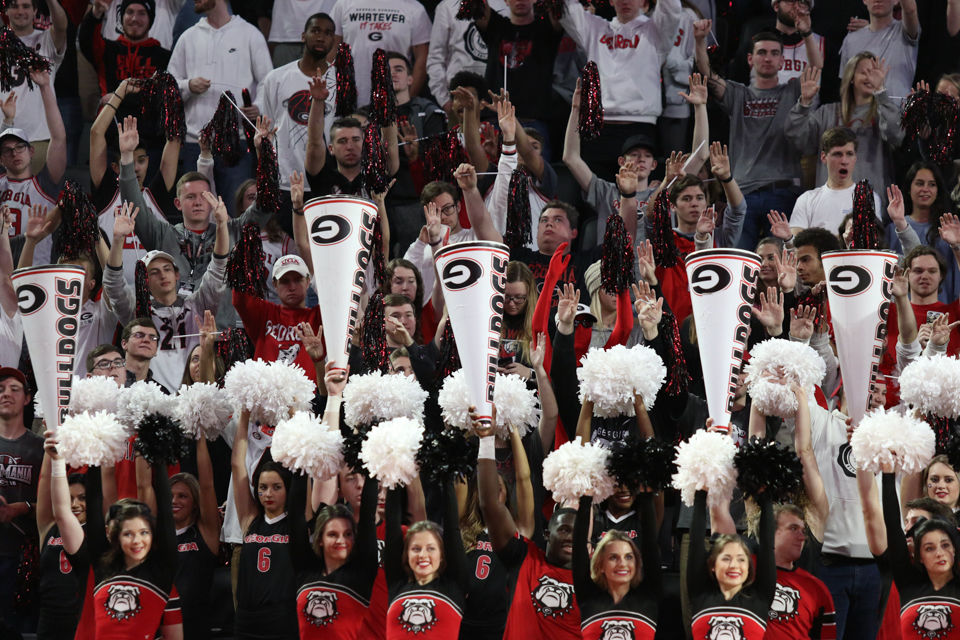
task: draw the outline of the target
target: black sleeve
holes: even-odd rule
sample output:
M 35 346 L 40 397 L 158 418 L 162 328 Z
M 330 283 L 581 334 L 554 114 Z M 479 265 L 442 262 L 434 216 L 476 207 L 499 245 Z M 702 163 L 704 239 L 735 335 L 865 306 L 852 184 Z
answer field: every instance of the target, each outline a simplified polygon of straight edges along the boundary
M 96 563 L 107 549 L 108 545 L 105 530 L 104 506 L 103 504 L 101 471 L 99 467 L 89 466 L 85 475 L 86 509 L 85 543 L 88 549 L 91 563 Z
M 434 342 L 432 340 L 428 343 L 423 345 L 414 344 L 407 348 L 411 361 L 411 366 L 419 383 L 425 388 L 429 388 L 433 385 L 436 375 L 436 368 L 439 357 L 439 352 Z
M 567 439 L 571 441 L 575 438 L 581 407 L 579 400 L 579 384 L 576 376 L 575 332 L 567 335 L 556 332 L 552 342 L 552 353 L 550 375 L 550 380 L 553 387 L 558 407 L 559 419 L 567 435 Z
M 641 531 L 640 550 L 642 562 L 643 578 L 643 588 L 650 592 L 659 594 L 661 590 L 662 578 L 660 563 L 657 522 L 654 501 L 654 494 L 647 492 L 641 492 L 636 499 L 641 518 Z
M 465 592 L 469 585 L 469 578 L 466 552 L 463 543 L 459 526 L 459 516 L 457 498 L 452 481 L 443 484 L 444 503 L 443 541 L 447 566 L 446 571 L 449 576 L 459 584 Z
M 701 490 L 696 492 L 694 510 L 689 531 L 689 543 L 687 567 L 687 584 L 688 596 L 692 598 L 704 592 L 708 585 L 706 565 L 706 556 L 704 544 L 706 528 L 707 492 Z
M 166 465 L 151 465 L 153 480 L 153 488 L 155 495 L 157 508 L 156 521 L 155 548 L 158 553 L 157 558 L 160 562 L 162 567 L 168 570 L 171 583 L 178 569 L 178 549 L 176 531 L 172 513 L 172 499 Z
M 293 476 L 290 490 L 288 516 L 290 520 L 290 543 L 289 548 L 292 561 L 296 571 L 306 568 L 316 557 L 311 548 L 308 529 L 305 513 L 307 497 L 308 483 L 307 475 L 298 473 Z
M 772 500 L 766 495 L 760 499 L 761 512 L 759 530 L 759 549 L 757 557 L 757 568 L 756 593 L 768 607 L 772 603 L 776 589 L 777 570 L 775 558 L 775 538 L 776 524 L 773 514 L 773 507 Z
M 306 177 L 310 192 L 315 197 L 327 195 L 331 194 L 333 190 L 333 182 L 331 176 L 330 162 L 337 162 L 328 152 L 327 154 L 324 168 L 315 174 L 306 172 Z
M 496 551 L 497 555 L 507 568 L 517 568 L 522 564 L 526 556 L 528 550 L 526 541 L 522 538 L 512 537 L 505 546 Z
M 590 555 L 588 549 L 588 539 L 590 523 L 593 517 L 592 496 L 581 496 L 575 521 L 573 537 L 572 573 L 574 588 L 578 602 L 582 603 L 596 594 L 598 588 L 591 578 L 590 571 Z
M 909 554 L 905 537 L 902 527 L 899 503 L 896 491 L 895 475 L 891 473 L 882 473 L 882 502 L 884 519 L 887 535 L 887 556 L 892 575 L 899 588 L 914 581 L 918 576 Z
M 363 576 L 362 582 L 368 598 L 372 589 L 379 567 L 378 559 L 379 555 L 376 531 L 376 513 L 379 494 L 379 482 L 374 478 L 366 477 L 361 497 L 361 501 L 354 555 L 357 563 L 356 568 L 358 574 Z
M 385 508 L 386 531 L 383 564 L 387 584 L 390 589 L 394 584 L 406 582 L 406 578 L 403 568 L 403 535 L 401 525 L 402 498 L 401 494 L 402 488 L 388 490 Z
M 91 11 L 87 11 L 80 24 L 77 35 L 77 39 L 81 53 L 92 64 L 96 64 L 94 49 L 94 40 L 96 30 L 100 28 L 101 21 L 94 17 Z

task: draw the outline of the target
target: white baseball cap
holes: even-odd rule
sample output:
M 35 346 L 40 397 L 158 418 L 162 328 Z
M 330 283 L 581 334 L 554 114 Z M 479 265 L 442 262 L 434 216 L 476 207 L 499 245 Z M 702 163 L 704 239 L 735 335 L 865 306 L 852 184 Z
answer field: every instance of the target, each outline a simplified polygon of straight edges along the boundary
M 5 138 L 9 137 L 13 137 L 18 139 L 25 143 L 30 144 L 30 142 L 26 133 L 22 129 L 13 127 L 9 127 L 0 132 L 0 143 Z
M 172 255 L 166 252 L 159 250 L 154 250 L 145 254 L 140 260 L 148 268 L 153 261 L 157 259 L 165 259 L 171 262 L 176 270 L 178 267 Z
M 278 280 L 285 274 L 293 270 L 306 278 L 310 277 L 309 269 L 303 259 L 296 255 L 292 254 L 288 254 L 279 258 L 274 264 L 272 276 L 274 280 Z

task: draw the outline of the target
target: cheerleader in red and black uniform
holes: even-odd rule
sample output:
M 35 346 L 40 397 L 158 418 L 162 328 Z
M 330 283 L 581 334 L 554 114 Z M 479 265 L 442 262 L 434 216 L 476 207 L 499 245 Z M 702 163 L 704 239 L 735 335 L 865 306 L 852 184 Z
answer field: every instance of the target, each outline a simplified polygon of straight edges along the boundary
M 59 511 L 65 514 L 69 511 L 81 527 L 86 523 L 86 491 L 83 474 L 71 474 L 67 479 L 67 494 L 63 493 L 63 482 L 58 480 L 55 487 L 50 481 L 51 465 L 50 453 L 45 453 L 38 489 L 36 512 L 41 548 L 37 568 L 39 579 L 38 591 L 39 613 L 37 636 L 39 640 L 54 640 L 73 637 L 79 621 L 88 579 L 89 563 L 86 557 L 67 553 L 64 548 L 59 526 L 54 518 L 52 489 L 60 493 L 55 497 L 61 502 Z M 66 476 L 66 471 L 57 464 L 58 479 Z
M 740 535 L 720 535 L 713 544 L 708 557 L 705 552 L 703 543 L 706 526 L 707 492 L 697 490 L 690 530 L 690 540 L 687 571 L 687 586 L 692 614 L 692 629 L 694 637 L 709 638 L 731 637 L 746 640 L 763 640 L 769 612 L 776 588 L 776 568 L 774 550 L 775 524 L 771 500 L 762 498 L 756 573 L 750 560 L 750 551 Z
M 291 474 L 276 462 L 269 460 L 260 464 L 255 471 L 253 479 L 257 500 L 245 487 L 250 487 L 245 463 L 250 413 L 245 409 L 240 413 L 231 460 L 234 496 L 239 522 L 244 533 L 239 562 L 237 588 L 236 637 L 240 639 L 273 640 L 286 640 L 298 638 L 294 570 L 289 551 L 290 522 L 286 506 Z
M 592 498 L 588 496 L 581 497 L 574 528 L 573 551 L 573 579 L 575 592 L 581 615 L 581 626 L 584 640 L 597 640 L 614 629 L 621 630 L 622 636 L 645 640 L 654 640 L 659 612 L 658 603 L 661 590 L 661 578 L 656 519 L 653 494 L 642 491 L 635 500 L 641 514 L 641 553 L 627 533 L 614 529 L 609 530 L 604 534 L 590 559 L 588 548 L 588 535 L 592 514 Z
M 53 507 L 66 553 L 85 557 L 94 565 L 94 614 L 97 640 L 128 640 L 132 638 L 154 638 L 159 628 L 162 637 L 169 640 L 182 638 L 179 598 L 172 592 L 177 556 L 176 536 L 172 518 L 170 492 L 165 467 L 154 467 L 152 482 L 158 505 L 156 518 L 144 503 L 131 500 L 122 501 L 111 506 L 108 528 L 103 519 L 100 472 L 99 468 L 89 467 L 86 475 L 87 527 L 83 528 L 68 506 L 63 460 L 56 451 L 57 440 L 49 431 L 45 446 L 51 458 Z M 145 466 L 146 462 L 139 457 L 136 464 Z
M 449 640 L 457 637 L 461 621 L 467 583 L 466 556 L 459 531 L 457 503 L 452 483 L 446 483 L 444 489 L 444 529 L 429 521 L 421 521 L 409 527 L 404 538 L 401 528 L 401 488 L 388 491 L 385 516 L 387 529 L 384 554 L 384 566 L 390 597 L 387 619 L 387 640 L 414 638 L 418 640 Z

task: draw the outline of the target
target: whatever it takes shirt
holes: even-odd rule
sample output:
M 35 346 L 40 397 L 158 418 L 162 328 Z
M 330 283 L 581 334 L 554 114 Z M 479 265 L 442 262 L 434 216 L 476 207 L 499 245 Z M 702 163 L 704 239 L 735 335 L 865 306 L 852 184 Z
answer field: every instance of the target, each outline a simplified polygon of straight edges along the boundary
M 233 302 L 248 334 L 254 343 L 254 358 L 268 361 L 279 361 L 300 366 L 311 380 L 316 381 L 315 366 L 297 336 L 296 327 L 302 322 L 308 322 L 316 333 L 320 330 L 322 323 L 319 307 L 307 308 L 289 308 L 276 304 L 233 290 Z

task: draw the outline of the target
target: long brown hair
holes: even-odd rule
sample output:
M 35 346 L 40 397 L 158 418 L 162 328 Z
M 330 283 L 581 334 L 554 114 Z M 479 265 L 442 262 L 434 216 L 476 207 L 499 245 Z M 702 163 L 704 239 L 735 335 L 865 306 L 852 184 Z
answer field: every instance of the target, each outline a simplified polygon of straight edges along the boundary
M 144 503 L 137 500 L 124 498 L 118 501 L 110 507 L 107 525 L 107 538 L 110 546 L 102 558 L 101 563 L 107 574 L 111 576 L 122 572 L 126 568 L 124 554 L 120 544 L 120 535 L 124 522 L 141 517 L 147 524 L 153 534 L 156 530 L 156 520 L 149 507 Z M 149 554 L 154 552 L 152 543 Z
M 868 51 L 863 51 L 850 58 L 843 70 L 841 79 L 840 94 L 839 125 L 848 127 L 851 125 L 852 115 L 855 108 L 854 79 L 858 64 L 864 60 L 877 60 L 876 56 Z M 872 126 L 876 122 L 878 114 L 878 102 L 876 97 L 872 96 L 866 124 Z

